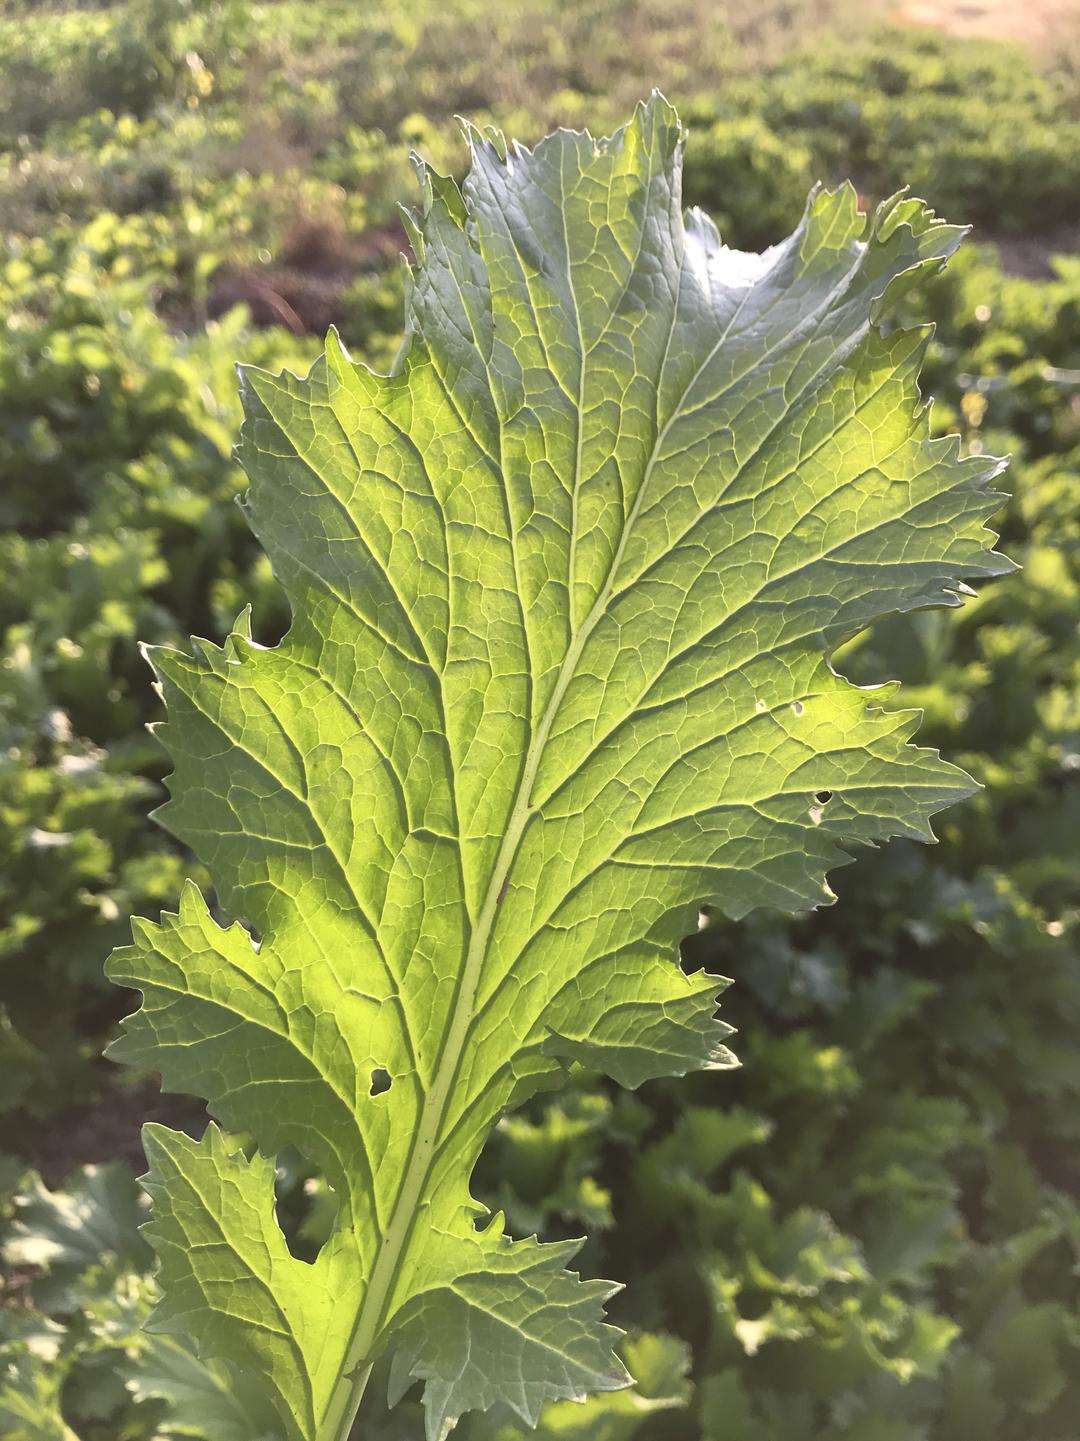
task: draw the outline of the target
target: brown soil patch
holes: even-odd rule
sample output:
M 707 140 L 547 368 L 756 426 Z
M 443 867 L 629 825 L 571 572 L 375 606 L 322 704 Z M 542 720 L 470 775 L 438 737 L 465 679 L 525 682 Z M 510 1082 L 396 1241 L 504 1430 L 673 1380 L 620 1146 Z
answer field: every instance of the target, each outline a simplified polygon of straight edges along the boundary
M 148 1080 L 134 1087 L 120 1080 L 107 1085 L 103 1092 L 82 1103 L 76 1102 L 52 1118 L 25 1149 L 27 1162 L 39 1170 L 47 1186 L 59 1187 L 76 1167 L 116 1159 L 127 1161 L 138 1174 L 146 1169 L 140 1131 L 145 1122 L 159 1122 L 195 1135 L 201 1134 L 207 1119 L 204 1105 L 193 1097 L 161 1094 L 157 1080 Z
M 1023 42 L 1043 51 L 1071 52 L 1080 47 L 1080 0 L 908 0 L 897 5 L 893 17 L 901 23 L 937 27 L 955 36 L 1006 39 Z
M 352 280 L 361 273 L 383 270 L 409 249 L 402 226 L 395 224 L 372 228 L 355 236 L 318 221 L 301 219 L 285 237 L 278 255 L 270 265 L 261 267 L 225 265 L 215 275 L 206 311 L 213 320 L 239 304 L 246 304 L 256 325 L 282 325 L 296 334 L 324 335 L 332 324 L 341 327 L 347 318 L 347 293 Z

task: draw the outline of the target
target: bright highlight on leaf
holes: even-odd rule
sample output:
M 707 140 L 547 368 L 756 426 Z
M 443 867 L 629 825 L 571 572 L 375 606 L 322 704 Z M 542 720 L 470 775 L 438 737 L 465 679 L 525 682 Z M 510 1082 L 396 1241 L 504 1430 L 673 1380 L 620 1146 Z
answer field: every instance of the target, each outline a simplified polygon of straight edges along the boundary
M 679 968 L 678 947 L 705 905 L 735 917 L 759 905 L 804 910 L 828 898 L 825 876 L 857 847 L 898 835 L 930 840 L 929 817 L 974 789 L 965 774 L 909 742 L 917 716 L 889 711 L 829 669 L 829 649 L 886 612 L 957 602 L 960 582 L 1006 571 L 981 524 L 1000 499 L 985 487 L 1001 464 L 931 439 L 915 382 L 927 334 L 874 328 L 899 295 L 942 264 L 961 238 L 916 201 L 896 197 L 866 220 L 850 187 L 813 194 L 798 231 L 761 257 L 726 250 L 706 216 L 680 210 L 680 125 L 658 95 L 611 139 L 559 131 L 531 152 L 470 128 L 471 171 L 461 188 L 420 164 L 423 210 L 408 222 L 415 253 L 404 353 L 388 378 L 351 362 L 335 336 L 307 379 L 247 371 L 242 446 L 251 522 L 292 602 L 293 628 L 277 648 L 256 645 L 243 622 L 225 646 L 150 652 L 169 712 L 161 733 L 176 765 L 163 821 L 207 863 L 231 926 L 219 926 L 196 889 L 110 961 L 111 977 L 144 993 L 112 1055 L 161 1072 L 166 1087 L 204 1096 L 223 1128 L 255 1138 L 246 1152 L 213 1124 L 200 1142 L 155 1125 L 146 1134 L 163 1296 L 156 1322 L 261 1382 L 290 1441 L 344 1441 L 374 1358 L 392 1351 L 391 1400 L 422 1378 L 429 1441 L 446 1436 L 464 1411 L 503 1404 L 533 1423 L 545 1402 L 624 1385 L 601 1306 L 613 1287 L 568 1271 L 576 1246 L 510 1240 L 469 1196 L 469 1174 L 496 1118 L 575 1060 L 632 1087 L 652 1077 L 732 1064 L 714 1002 L 723 980 Z M 291 1145 L 321 1169 L 339 1197 L 338 1226 L 313 1265 L 292 1257 L 274 1216 L 274 1154 Z

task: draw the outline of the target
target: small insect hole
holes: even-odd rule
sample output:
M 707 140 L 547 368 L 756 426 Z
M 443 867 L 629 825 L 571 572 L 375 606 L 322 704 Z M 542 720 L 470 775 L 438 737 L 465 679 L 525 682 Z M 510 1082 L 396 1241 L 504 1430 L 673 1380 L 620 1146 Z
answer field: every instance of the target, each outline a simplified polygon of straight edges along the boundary
M 275 1211 L 277 1220 L 290 1254 L 297 1260 L 312 1264 L 336 1226 L 338 1210 L 338 1197 L 326 1178 L 308 1158 L 291 1146 L 277 1155 L 275 1171 Z
M 797 716 L 802 716 L 805 708 L 802 701 L 797 700 L 793 702 L 791 707 L 793 712 Z
M 377 1066 L 371 1073 L 370 1096 L 375 1097 L 385 1093 L 391 1088 L 392 1078 L 386 1069 Z
M 824 805 L 831 799 L 833 793 L 829 790 L 822 790 L 817 792 L 815 798 L 819 804 Z

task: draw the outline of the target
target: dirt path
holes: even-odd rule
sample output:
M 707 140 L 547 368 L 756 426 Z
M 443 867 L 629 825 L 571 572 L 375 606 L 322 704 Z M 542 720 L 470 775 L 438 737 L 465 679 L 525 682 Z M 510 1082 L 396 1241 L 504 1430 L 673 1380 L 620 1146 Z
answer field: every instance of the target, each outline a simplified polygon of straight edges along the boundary
M 937 26 L 948 33 L 960 36 L 1004 38 L 1027 42 L 1037 49 L 1072 49 L 1080 44 L 1080 0 L 908 0 L 895 6 L 895 17 L 903 23 Z

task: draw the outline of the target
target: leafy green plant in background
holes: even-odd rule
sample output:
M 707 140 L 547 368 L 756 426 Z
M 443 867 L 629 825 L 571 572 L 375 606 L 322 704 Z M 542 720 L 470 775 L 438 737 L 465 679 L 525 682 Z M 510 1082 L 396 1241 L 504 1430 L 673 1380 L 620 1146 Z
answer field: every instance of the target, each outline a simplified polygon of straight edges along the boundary
M 242 459 L 251 481 L 246 508 L 292 605 L 292 629 L 275 649 L 254 643 L 245 618 L 225 645 L 150 652 L 170 714 L 162 733 L 175 763 L 166 822 L 205 862 L 232 926 L 221 927 L 196 889 L 110 961 L 110 975 L 145 997 L 112 1054 L 160 1073 L 167 1088 L 203 1094 L 224 1128 L 257 1139 L 249 1155 L 212 1124 L 201 1141 L 155 1126 L 146 1133 L 163 1295 L 156 1320 L 262 1384 L 288 1434 L 311 1441 L 346 1438 L 376 1357 L 391 1348 L 391 1401 L 422 1379 L 428 1437 L 444 1438 L 464 1412 L 502 1404 L 534 1423 L 543 1403 L 625 1384 L 599 1305 L 611 1288 L 563 1270 L 578 1246 L 509 1240 L 499 1217 L 480 1228 L 468 1179 L 497 1117 L 578 1061 L 627 1084 L 731 1064 L 714 1010 L 718 978 L 676 962 L 700 908 L 736 918 L 759 906 L 805 911 L 829 896 L 824 874 L 858 849 L 897 835 L 930 840 L 929 816 L 972 790 L 964 773 L 909 743 L 915 716 L 881 709 L 827 666 L 827 652 L 883 614 L 955 602 L 957 585 L 1010 568 L 985 548 L 997 463 L 931 437 L 915 383 L 926 335 L 877 329 L 878 318 L 951 254 L 961 236 L 915 201 L 892 200 L 864 218 L 850 188 L 813 195 L 796 233 L 762 258 L 724 249 L 707 218 L 679 210 L 680 130 L 673 110 L 656 97 L 608 141 L 564 130 L 531 152 L 470 130 L 472 168 L 463 188 L 424 169 L 424 209 L 411 223 L 415 265 L 402 362 L 385 379 L 349 361 L 336 339 L 305 381 L 247 370 Z M 275 1219 L 272 1156 L 291 1146 L 315 1164 L 338 1198 L 337 1222 L 313 1263 L 292 1258 Z M 825 1270 L 854 1266 L 824 1233 Z
M 0 1372 L 0 1414 L 5 1436 L 20 1441 L 72 1441 L 73 1436 L 98 1441 L 174 1441 L 183 1436 L 210 1441 L 252 1441 L 274 1429 L 274 1416 L 258 1389 L 211 1361 L 201 1361 L 179 1339 L 143 1329 L 158 1291 L 149 1269 L 152 1253 L 135 1228 L 146 1220 L 148 1202 L 127 1165 L 115 1163 L 80 1169 L 63 1189 L 50 1190 L 34 1178 L 20 1191 L 1 1256 L 9 1272 L 27 1277 L 20 1306 L 0 1312 L 0 1329 L 6 1366 Z M 620 1347 L 634 1384 L 586 1409 L 575 1405 L 549 1407 L 538 1438 L 587 1436 L 592 1441 L 631 1441 L 650 1421 L 685 1408 L 691 1393 L 687 1345 L 670 1336 L 638 1334 Z M 496 1423 L 475 1434 L 477 1441 L 517 1441 L 523 1432 Z M 366 1434 L 377 1434 L 377 1421 Z
M 5 556 L 1 832 L 5 873 L 0 1035 L 0 1170 L 11 1187 L 30 1163 L 56 1188 L 80 1160 L 122 1155 L 138 1170 L 137 1122 L 159 1110 L 156 1083 L 96 1060 L 127 996 L 103 983 L 99 963 L 131 911 L 156 915 L 193 864 L 144 814 L 159 794 L 163 755 L 142 728 L 156 713 L 133 637 L 175 643 L 193 631 L 222 639 L 244 601 L 254 599 L 256 635 L 280 634 L 281 595 L 230 499 L 243 480 L 228 454 L 238 423 L 232 361 L 306 369 L 316 342 L 284 332 L 265 311 L 207 321 L 246 296 L 216 275 L 249 266 L 271 287 L 290 256 L 295 215 L 361 234 L 337 316 L 349 348 L 384 369 L 400 342 L 399 237 L 391 227 L 413 145 L 456 174 L 461 152 L 448 117 L 464 108 L 531 138 L 560 123 L 615 123 L 649 82 L 679 93 L 693 135 L 687 164 L 713 153 L 718 167 L 687 177 L 687 197 L 719 216 L 724 239 L 777 240 L 797 222 L 808 181 L 850 174 L 871 198 L 909 180 L 946 214 L 982 222 L 947 270 L 899 303 L 901 324 L 936 323 L 922 377 L 935 433 L 960 430 L 965 451 L 1012 453 L 1004 546 L 1024 575 L 959 608 L 885 622 L 840 656 L 840 669 L 865 685 L 902 676 L 901 702 L 926 711 L 919 738 L 961 763 L 986 789 L 945 818 L 933 853 L 900 840 L 837 875 L 841 904 L 799 919 L 761 913 L 715 934 L 747 1068 L 619 1092 L 588 1071 L 551 1103 L 538 1096 L 497 1127 L 472 1185 L 516 1235 L 587 1236 L 581 1271 L 626 1280 L 611 1317 L 632 1332 L 677 1334 L 694 1358 L 680 1405 L 636 1413 L 645 1441 L 766 1433 L 787 1440 L 1073 1441 L 1080 1402 L 1078 970 L 1080 705 L 1079 275 L 1068 232 L 1043 233 L 1075 205 L 1076 97 L 1065 58 L 901 28 L 836 46 L 788 8 L 790 59 L 723 38 L 730 7 L 631 0 L 558 10 L 545 0 L 497 12 L 470 0 L 410 5 L 407 16 L 320 0 L 253 6 L 227 54 L 193 11 L 177 41 L 181 86 L 162 86 L 145 118 L 112 112 L 95 57 L 134 29 L 128 4 L 66 11 L 9 3 L 0 44 L 0 201 L 7 237 L 0 260 L 3 491 L 16 527 L 26 498 L 35 534 Z M 24 1328 L 35 1314 L 43 1343 L 0 1342 L 0 1356 L 36 1395 L 50 1394 L 78 1441 L 137 1441 L 196 1428 L 185 1405 L 138 1400 L 116 1379 L 127 1340 L 84 1367 L 82 1317 L 32 1304 L 38 1288 L 23 1261 L 0 1267 L 0 1315 Z M 796 1211 L 810 1207 L 861 1255 L 867 1280 L 783 1278 L 784 1324 L 747 1329 L 770 1305 L 759 1260 Z M 313 1257 L 332 1223 L 334 1197 L 300 1156 L 278 1156 L 279 1217 L 296 1253 Z M 754 1140 L 727 1154 L 682 1126 L 682 1115 L 735 1107 L 753 1119 Z M 709 1224 L 705 1196 L 727 1197 L 742 1174 L 758 1220 L 749 1251 Z M 372 1383 L 358 1430 L 415 1441 L 423 1421 L 404 1401 L 388 1419 Z M 549 1409 L 568 1434 L 586 1434 L 632 1393 Z M 956 1332 L 944 1353 L 925 1346 L 896 1302 Z M 27 1402 L 12 1441 L 55 1434 Z M 176 1100 L 165 1113 L 198 1131 L 201 1107 Z M 1028 236 L 997 257 L 992 239 L 1004 229 Z M 889 1294 L 892 1319 L 884 1345 L 876 1289 Z M 839 1305 L 851 1323 L 842 1346 L 828 1319 Z M 636 1237 L 646 1199 L 650 1242 Z
M 142 727 L 150 716 L 135 639 L 173 639 L 198 627 L 226 625 L 238 607 L 237 580 L 270 626 L 281 616 L 279 595 L 230 502 L 243 478 L 229 454 L 239 417 L 232 372 L 238 352 L 255 361 L 305 363 L 314 347 L 279 332 L 252 333 L 241 310 L 192 338 L 175 337 L 148 306 L 153 283 L 126 273 L 138 246 L 156 239 L 118 217 L 103 217 L 74 241 L 8 262 L 0 276 L 8 325 L 0 349 L 0 462 L 5 476 L 0 591 L 4 686 L 0 701 L 0 852 L 4 856 L 0 948 L 3 1079 L 0 1112 L 21 1106 L 40 1118 L 73 1092 L 92 1094 L 94 1045 L 84 1039 L 109 1012 L 86 953 L 120 943 L 129 911 L 166 903 L 181 879 L 179 854 L 138 819 L 155 792 L 161 760 Z

